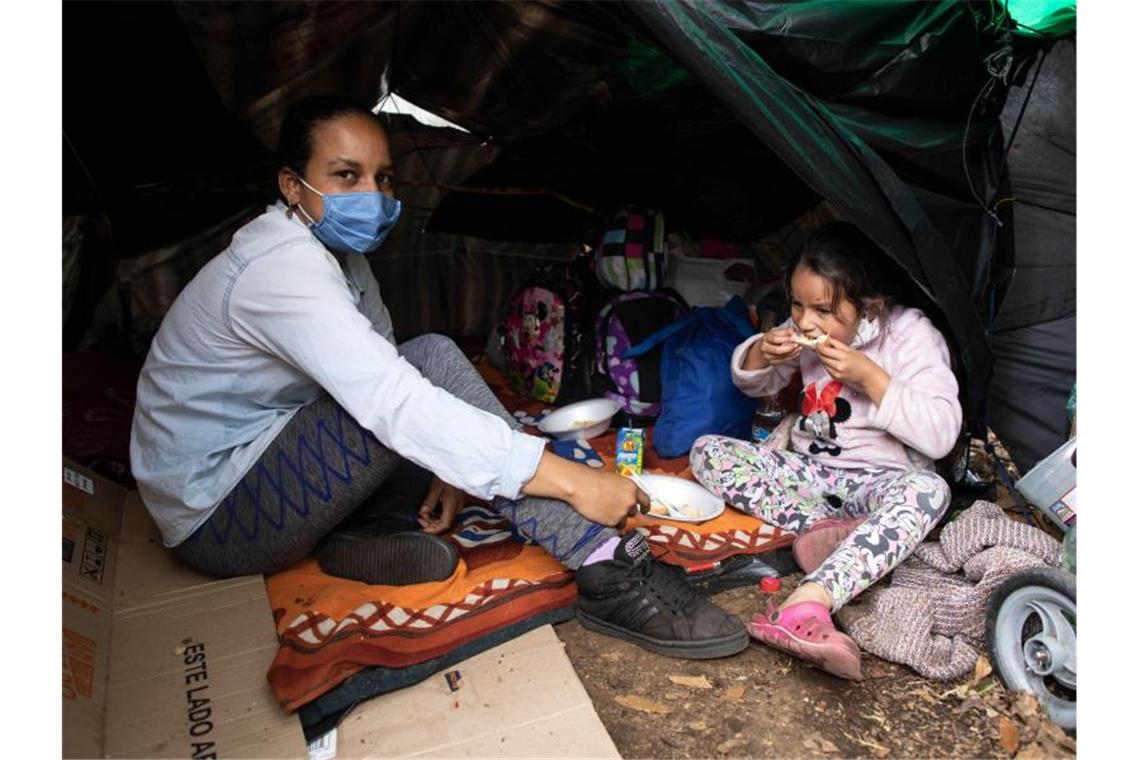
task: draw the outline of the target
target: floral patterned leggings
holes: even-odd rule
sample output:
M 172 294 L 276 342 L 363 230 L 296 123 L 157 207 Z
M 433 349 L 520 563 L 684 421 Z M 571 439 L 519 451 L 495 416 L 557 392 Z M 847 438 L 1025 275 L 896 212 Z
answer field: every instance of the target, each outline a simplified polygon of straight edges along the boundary
M 710 435 L 699 438 L 690 453 L 690 464 L 697 480 L 734 507 L 782 529 L 801 535 L 819 520 L 868 516 L 820 566 L 802 580 L 819 584 L 831 594 L 833 612 L 886 575 L 905 559 L 935 526 L 950 504 L 950 488 L 942 478 L 930 471 L 903 472 L 879 469 L 842 469 L 826 465 L 817 458 L 792 451 L 777 451 L 728 437 Z

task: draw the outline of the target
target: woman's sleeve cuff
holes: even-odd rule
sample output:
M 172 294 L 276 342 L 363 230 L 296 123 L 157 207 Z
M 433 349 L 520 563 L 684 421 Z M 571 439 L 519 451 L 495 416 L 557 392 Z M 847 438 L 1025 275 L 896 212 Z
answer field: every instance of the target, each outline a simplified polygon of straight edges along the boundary
M 500 479 L 498 494 L 509 499 L 516 499 L 522 497 L 522 488 L 533 479 L 546 446 L 546 440 L 523 432 L 512 431 L 513 441 L 505 468 Z

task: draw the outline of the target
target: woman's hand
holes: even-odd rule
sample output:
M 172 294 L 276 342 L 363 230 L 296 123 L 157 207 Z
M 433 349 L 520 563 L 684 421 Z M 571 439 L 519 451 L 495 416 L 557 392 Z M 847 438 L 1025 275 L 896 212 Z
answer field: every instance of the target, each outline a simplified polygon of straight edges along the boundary
M 822 364 L 831 377 L 866 394 L 876 406 L 880 403 L 890 381 L 890 375 L 879 365 L 864 353 L 833 338 L 827 338 L 815 349 Z
M 753 344 L 746 359 L 744 369 L 749 370 L 763 369 L 769 366 L 780 364 L 798 358 L 802 351 L 802 347 L 794 341 L 795 330 L 791 328 L 775 328 L 765 332 L 760 340 Z
M 463 492 L 435 477 L 426 497 L 419 510 L 418 520 L 424 532 L 437 535 L 445 532 L 451 528 L 459 508 L 463 505 L 464 497 Z
M 613 473 L 595 470 L 579 465 L 585 471 L 575 492 L 568 500 L 571 506 L 582 515 L 594 522 L 613 527 L 622 527 L 627 517 L 647 512 L 650 505 L 648 496 L 641 492 L 631 480 Z
M 621 527 L 627 517 L 649 510 L 649 498 L 641 493 L 631 481 L 614 473 L 593 469 L 583 464 L 572 462 L 556 455 L 549 451 L 544 451 L 534 476 L 522 489 L 524 494 L 566 501 L 576 511 L 592 521 L 609 526 Z

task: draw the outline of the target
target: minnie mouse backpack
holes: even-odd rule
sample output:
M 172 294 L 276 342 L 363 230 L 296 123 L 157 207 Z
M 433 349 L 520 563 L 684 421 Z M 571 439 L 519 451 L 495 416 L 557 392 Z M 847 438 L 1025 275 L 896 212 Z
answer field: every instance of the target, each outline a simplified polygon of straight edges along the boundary
M 588 306 L 589 260 L 580 258 L 570 263 L 555 263 L 540 265 L 508 301 L 506 313 L 499 327 L 509 387 L 518 394 L 554 405 L 561 405 L 589 396 L 590 370 Z

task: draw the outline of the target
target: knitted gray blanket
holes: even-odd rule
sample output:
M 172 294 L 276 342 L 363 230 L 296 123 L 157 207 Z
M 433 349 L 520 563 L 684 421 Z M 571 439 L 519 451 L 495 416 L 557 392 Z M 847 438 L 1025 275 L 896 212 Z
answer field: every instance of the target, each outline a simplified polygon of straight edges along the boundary
M 1034 567 L 1061 565 L 1062 544 L 1040 529 L 1011 520 L 998 505 L 978 500 L 958 518 L 944 527 L 938 540 L 919 544 L 914 553 L 894 570 L 889 586 L 869 590 L 837 613 L 837 620 L 862 649 L 885 659 L 907 665 L 928 678 L 943 681 L 957 679 L 972 671 L 984 642 L 987 603 L 997 586 L 1014 573 Z

